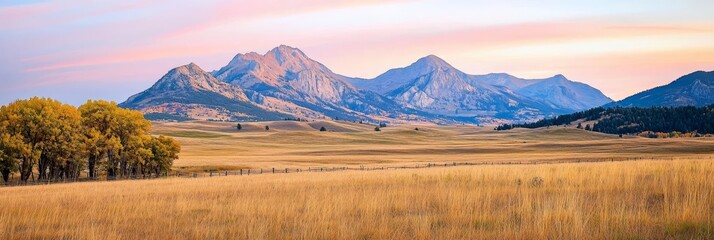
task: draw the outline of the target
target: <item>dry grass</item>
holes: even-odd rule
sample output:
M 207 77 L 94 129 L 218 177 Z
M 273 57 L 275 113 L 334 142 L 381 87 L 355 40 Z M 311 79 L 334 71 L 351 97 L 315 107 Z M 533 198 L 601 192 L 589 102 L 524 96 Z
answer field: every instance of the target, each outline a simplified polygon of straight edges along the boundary
M 244 130 L 236 132 L 234 123 L 204 122 L 172 123 L 154 123 L 154 132 L 174 136 L 182 145 L 182 153 L 174 166 L 205 168 L 212 166 L 234 166 L 238 168 L 269 168 L 333 166 L 359 165 L 374 166 L 386 165 L 391 166 L 428 162 L 541 161 L 605 160 L 635 158 L 656 158 L 660 159 L 681 158 L 710 158 L 714 153 L 714 138 L 688 139 L 650 139 L 635 137 L 619 138 L 613 135 L 608 135 L 571 128 L 557 128 L 532 130 L 494 131 L 489 128 L 479 128 L 470 126 L 389 126 L 378 132 L 373 131 L 374 126 L 341 122 L 282 122 L 242 123 Z M 318 132 L 320 126 L 325 126 L 330 132 Z M 271 126 L 270 131 L 263 130 L 265 125 Z M 414 127 L 421 129 L 415 132 Z
M 403 170 L 276 174 L 188 179 L 178 178 L 138 181 L 99 182 L 0 188 L 0 238 L 5 239 L 177 239 L 239 238 L 244 239 L 494 239 L 714 239 L 714 184 L 713 139 L 665 139 L 623 138 L 568 128 L 558 128 L 497 132 L 487 129 L 462 126 L 439 127 L 429 126 L 399 126 L 383 128 L 382 132 L 372 132 L 373 126 L 336 122 L 293 122 L 243 123 L 244 131 L 236 132 L 232 123 L 155 123 L 153 132 L 175 136 L 184 148 L 174 170 L 180 172 L 218 171 L 251 168 L 364 165 L 375 166 L 436 162 L 525 161 L 544 162 L 564 160 L 602 160 L 632 158 L 675 159 L 671 161 L 649 161 L 532 165 L 495 165 Z M 324 125 L 332 132 L 316 131 Z M 265 125 L 272 126 L 270 131 L 263 130 Z
M 3 239 L 29 238 L 112 239 L 236 238 L 247 239 L 432 239 L 657 239 L 668 238 L 691 239 L 714 239 L 714 162 L 683 160 L 505 166 L 478 166 L 391 171 L 314 173 L 181 179 L 84 183 L 6 188 L 0 189 L 0 234 Z

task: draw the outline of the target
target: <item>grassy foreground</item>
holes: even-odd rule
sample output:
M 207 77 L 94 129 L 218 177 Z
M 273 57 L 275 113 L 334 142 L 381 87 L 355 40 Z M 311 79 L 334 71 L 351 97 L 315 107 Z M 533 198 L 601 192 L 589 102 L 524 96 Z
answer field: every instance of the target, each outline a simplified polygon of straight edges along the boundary
M 254 239 L 446 239 L 659 239 L 663 238 L 714 239 L 714 162 L 706 160 L 681 160 L 506 166 L 477 166 L 370 172 L 303 173 L 296 174 L 179 179 L 82 183 L 0 189 L 0 237 L 4 239 L 28 238 L 117 239 L 231 238 Z

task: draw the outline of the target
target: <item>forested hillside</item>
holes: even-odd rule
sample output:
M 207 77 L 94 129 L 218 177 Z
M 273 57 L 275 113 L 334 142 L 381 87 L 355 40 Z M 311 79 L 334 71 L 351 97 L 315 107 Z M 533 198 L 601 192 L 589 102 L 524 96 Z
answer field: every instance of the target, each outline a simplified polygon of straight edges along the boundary
M 533 123 L 515 124 L 507 124 L 498 126 L 495 130 L 506 130 L 514 128 L 534 128 L 565 125 L 578 121 L 596 121 L 592 127 L 588 126 L 584 127 L 588 130 L 612 134 L 637 134 L 645 132 L 664 133 L 670 133 L 675 132 L 686 133 L 710 134 L 714 133 L 714 105 L 710 105 L 703 107 L 686 106 L 684 107 L 653 107 L 649 108 L 627 107 L 604 108 L 600 107 L 576 113 L 563 115 L 550 119 L 544 119 Z

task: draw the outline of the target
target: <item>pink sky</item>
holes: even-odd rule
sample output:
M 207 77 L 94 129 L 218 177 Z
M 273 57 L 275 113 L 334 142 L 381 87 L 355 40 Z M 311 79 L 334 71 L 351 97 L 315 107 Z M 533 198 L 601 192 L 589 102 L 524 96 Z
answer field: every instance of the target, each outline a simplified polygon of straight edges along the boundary
M 570 3 L 559 1 L 383 1 L 201 1 L 104 1 L 100 3 L 75 0 L 65 1 L 10 1 L 0 4 L 0 34 L 2 38 L 0 71 L 5 77 L 0 80 L 0 104 L 37 95 L 51 97 L 77 105 L 90 98 L 122 101 L 152 84 L 171 68 L 194 61 L 206 70 L 218 69 L 238 53 L 255 51 L 262 53 L 282 43 L 296 47 L 339 74 L 370 79 L 391 68 L 405 66 L 428 54 L 436 54 L 464 72 L 475 74 L 502 72 L 525 78 L 540 78 L 563 74 L 570 79 L 590 84 L 617 100 L 638 92 L 670 82 L 682 75 L 698 70 L 714 70 L 714 16 L 710 12 L 714 5 L 711 1 L 581 1 Z

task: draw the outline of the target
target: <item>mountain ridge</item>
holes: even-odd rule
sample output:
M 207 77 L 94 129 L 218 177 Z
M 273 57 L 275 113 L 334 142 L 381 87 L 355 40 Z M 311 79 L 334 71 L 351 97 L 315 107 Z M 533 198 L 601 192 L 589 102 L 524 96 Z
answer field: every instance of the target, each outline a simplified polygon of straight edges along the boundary
M 714 104 L 714 71 L 696 71 L 680 77 L 670 83 L 649 89 L 630 96 L 622 100 L 605 105 L 605 107 L 614 107 L 618 106 L 625 107 L 641 107 L 664 106 L 686 106 L 690 105 L 699 107 Z
M 162 99 L 171 100 L 183 96 L 187 102 L 183 105 L 190 105 L 191 93 L 210 92 L 230 101 L 251 107 L 251 111 L 266 111 L 250 116 L 257 118 L 270 115 L 317 119 L 344 119 L 399 122 L 410 121 L 442 123 L 470 123 L 483 124 L 513 121 L 527 121 L 597 106 L 611 101 L 598 90 L 582 83 L 571 81 L 561 75 L 544 79 L 530 80 L 518 78 L 505 73 L 495 73 L 483 75 L 471 75 L 463 72 L 435 55 L 427 55 L 405 67 L 391 69 L 372 79 L 353 78 L 337 74 L 321 63 L 310 58 L 299 49 L 282 44 L 263 54 L 253 52 L 236 54 L 223 68 L 207 73 L 193 63 L 179 67 L 169 72 L 150 88 L 131 97 L 122 105 L 154 111 L 160 111 L 155 108 L 148 108 L 142 99 L 154 99 L 153 107 Z M 237 119 L 241 113 L 229 113 L 218 119 Z M 204 107 L 222 109 L 219 105 L 203 103 Z M 193 76 L 195 82 L 180 82 L 189 75 Z M 171 98 L 169 93 L 181 93 Z M 597 95 L 590 100 L 587 95 Z M 577 98 L 585 98 L 589 103 Z
M 283 118 L 289 115 L 267 110 L 252 103 L 242 89 L 218 80 L 194 63 L 190 63 L 170 70 L 148 89 L 130 97 L 118 106 L 139 110 L 147 114 L 153 114 L 158 118 L 179 119 L 244 120 L 268 120 L 278 118 Z
M 572 81 L 559 74 L 549 78 L 541 79 L 521 79 L 505 73 L 494 73 L 482 75 L 474 75 L 468 74 L 454 67 L 435 55 L 428 55 L 405 67 L 391 69 L 373 79 L 351 79 L 352 83 L 359 88 L 374 91 L 401 102 L 406 105 L 417 106 L 428 112 L 461 116 L 466 113 L 482 119 L 487 118 L 504 118 L 520 120 L 531 120 L 548 116 L 578 111 L 600 106 L 613 101 L 598 90 L 586 84 Z M 414 83 L 422 83 L 421 88 L 417 87 Z M 433 73 L 449 73 L 448 76 Z M 437 84 L 430 88 L 427 84 Z M 442 78 L 440 79 L 424 79 L 426 78 Z M 425 106 L 427 102 L 432 106 Z
M 214 72 L 214 77 L 252 92 L 258 99 L 266 99 L 273 102 L 272 108 L 290 112 L 295 108 L 303 109 L 301 117 L 316 118 L 359 118 L 377 120 L 373 115 L 381 117 L 387 117 L 399 115 L 408 115 L 413 110 L 400 111 L 392 101 L 381 96 L 362 91 L 348 82 L 350 78 L 335 73 L 324 65 L 310 58 L 297 48 L 281 45 L 261 55 L 256 53 L 238 54 L 233 58 L 229 64 Z

